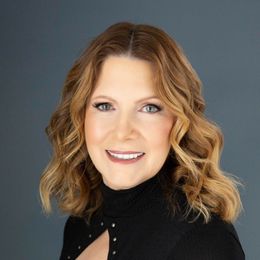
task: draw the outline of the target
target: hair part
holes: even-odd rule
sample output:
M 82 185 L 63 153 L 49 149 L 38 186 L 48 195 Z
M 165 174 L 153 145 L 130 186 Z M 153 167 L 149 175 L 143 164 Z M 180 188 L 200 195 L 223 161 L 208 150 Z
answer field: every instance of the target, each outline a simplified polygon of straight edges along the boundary
M 179 190 L 184 194 L 187 201 L 187 205 L 184 216 L 188 217 L 191 212 L 195 212 L 197 217 L 201 215 L 207 223 L 210 219 L 212 214 L 218 214 L 224 221 L 234 222 L 242 208 L 238 189 L 239 181 L 233 176 L 220 169 L 220 158 L 223 145 L 223 134 L 218 126 L 204 116 L 205 102 L 202 96 L 202 83 L 177 42 L 162 30 L 153 26 L 145 24 L 135 24 L 127 22 L 121 22 L 108 27 L 105 31 L 92 40 L 87 48 L 75 62 L 68 74 L 64 85 L 60 102 L 45 130 L 53 149 L 53 154 L 49 163 L 43 172 L 40 182 L 40 194 L 43 207 L 47 213 L 51 212 L 51 197 L 56 198 L 60 209 L 64 212 L 74 215 L 87 217 L 89 221 L 92 214 L 98 210 L 102 203 L 102 198 L 99 188 L 102 178 L 89 157 L 85 142 L 84 131 L 84 121 L 85 111 L 96 84 L 103 63 L 110 56 L 123 56 L 145 60 L 151 63 L 154 69 L 155 91 L 164 104 L 177 116 L 170 135 L 171 151 L 166 161 L 174 161 L 174 167 L 168 167 L 164 183 L 165 194 L 173 210 L 178 206 L 174 194 L 174 189 Z

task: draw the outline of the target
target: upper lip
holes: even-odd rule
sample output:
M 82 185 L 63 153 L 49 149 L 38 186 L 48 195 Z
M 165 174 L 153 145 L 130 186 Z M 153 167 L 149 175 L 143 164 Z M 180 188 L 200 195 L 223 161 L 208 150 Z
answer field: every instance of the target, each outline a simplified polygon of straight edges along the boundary
M 125 151 L 111 150 L 106 150 L 112 152 L 112 153 L 121 154 L 133 154 L 138 153 L 142 153 L 144 152 L 132 151 Z

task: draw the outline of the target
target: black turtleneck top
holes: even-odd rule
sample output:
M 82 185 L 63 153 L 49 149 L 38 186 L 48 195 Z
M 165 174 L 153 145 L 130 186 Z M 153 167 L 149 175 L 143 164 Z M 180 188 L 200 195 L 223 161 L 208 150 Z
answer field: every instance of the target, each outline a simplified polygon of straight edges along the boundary
M 109 247 L 108 260 L 239 260 L 246 259 L 235 229 L 233 225 L 225 222 L 214 215 L 209 223 L 204 224 L 201 218 L 191 223 L 175 215 L 170 214 L 161 187 L 157 174 L 151 178 L 136 186 L 125 190 L 114 190 L 107 186 L 102 181 L 101 186 L 103 201 L 102 210 L 92 216 L 90 225 L 82 218 L 70 216 L 67 220 L 64 228 L 63 245 L 60 260 L 76 259 L 85 248 L 87 247 L 103 233 L 107 228 L 109 235 Z

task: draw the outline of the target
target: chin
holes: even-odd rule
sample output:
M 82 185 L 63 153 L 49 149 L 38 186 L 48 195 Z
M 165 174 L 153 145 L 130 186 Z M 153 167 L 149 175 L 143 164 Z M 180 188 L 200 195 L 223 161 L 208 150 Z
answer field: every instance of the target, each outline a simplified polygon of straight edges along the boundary
M 142 182 L 142 180 L 138 180 L 134 181 L 132 180 L 126 181 L 128 180 L 122 180 L 122 178 L 120 178 L 112 180 L 111 179 L 109 180 L 106 178 L 105 177 L 104 183 L 110 188 L 116 190 L 128 189 L 133 187 L 137 185 Z

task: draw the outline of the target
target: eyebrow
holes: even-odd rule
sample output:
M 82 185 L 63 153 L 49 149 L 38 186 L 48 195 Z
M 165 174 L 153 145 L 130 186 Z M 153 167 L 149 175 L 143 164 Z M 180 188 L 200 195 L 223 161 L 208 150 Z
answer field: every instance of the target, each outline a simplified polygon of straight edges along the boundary
M 137 103 L 141 102 L 145 100 L 152 99 L 159 99 L 159 97 L 157 96 L 148 96 L 150 97 L 145 97 L 138 100 L 135 102 Z M 94 99 L 101 98 L 105 98 L 110 100 L 116 103 L 116 100 L 111 97 L 104 95 L 100 95 L 93 98 Z

